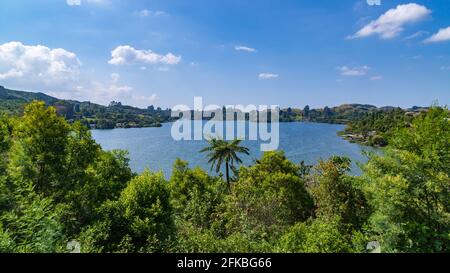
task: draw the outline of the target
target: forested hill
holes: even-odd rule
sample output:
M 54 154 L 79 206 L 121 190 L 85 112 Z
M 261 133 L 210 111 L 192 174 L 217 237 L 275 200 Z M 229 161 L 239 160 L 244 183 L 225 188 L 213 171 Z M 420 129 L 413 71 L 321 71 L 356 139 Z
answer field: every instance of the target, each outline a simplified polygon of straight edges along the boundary
M 163 109 L 150 106 L 146 109 L 142 109 L 130 106 L 123 105 L 119 102 L 111 102 L 109 106 L 105 106 L 89 102 L 82 102 L 70 100 L 62 100 L 42 93 L 38 93 L 10 90 L 0 86 L 0 112 L 16 115 L 22 114 L 25 105 L 35 100 L 43 101 L 48 105 L 54 106 L 57 110 L 58 114 L 65 117 L 69 122 L 79 121 L 91 128 L 104 129 L 140 127 L 159 127 L 163 122 L 173 121 L 170 109 Z M 414 107 L 410 109 L 402 109 L 390 106 L 383 107 L 379 108 L 375 106 L 366 104 L 346 104 L 334 107 L 326 107 L 319 109 L 310 109 L 309 105 L 303 109 L 291 108 L 287 108 L 280 110 L 280 122 L 294 122 L 298 121 L 309 122 L 333 123 L 344 124 L 353 124 L 352 130 L 347 130 L 347 133 L 356 133 L 361 134 L 366 132 L 379 131 L 378 128 L 372 128 L 372 122 L 366 122 L 369 118 L 383 116 L 392 112 L 400 115 L 415 114 L 426 109 L 421 107 Z M 362 120 L 364 125 L 355 124 Z
M 109 106 L 105 106 L 89 102 L 82 102 L 71 100 L 64 100 L 49 96 L 43 93 L 39 93 L 20 91 L 7 89 L 0 85 L 0 113 L 5 113 L 13 115 L 21 115 L 26 104 L 35 100 L 44 101 L 47 105 L 54 106 L 57 110 L 58 114 L 65 117 L 70 122 L 79 121 L 91 128 L 104 129 L 139 127 L 159 127 L 164 122 L 170 121 L 170 110 L 158 108 L 151 106 L 146 109 L 142 109 L 130 106 L 123 105 L 119 102 L 112 102 Z
M 21 91 L 11 90 L 7 89 L 0 85 L 0 110 L 5 111 L 11 113 L 16 113 L 20 112 L 24 105 L 34 100 L 39 100 L 51 105 L 59 100 L 58 99 L 47 95 L 43 93 L 37 93 Z
M 327 107 L 316 109 L 312 109 L 308 106 L 304 107 L 304 109 L 290 108 L 282 109 L 280 113 L 280 120 L 283 122 L 293 122 L 297 121 L 314 122 L 324 123 L 345 124 L 362 119 L 369 115 L 376 113 L 389 113 L 395 111 L 400 111 L 406 114 L 410 114 L 415 115 L 427 109 L 426 107 L 421 107 L 415 106 L 408 109 L 402 109 L 398 107 L 389 106 L 379 107 L 368 104 L 345 104 L 335 107 Z

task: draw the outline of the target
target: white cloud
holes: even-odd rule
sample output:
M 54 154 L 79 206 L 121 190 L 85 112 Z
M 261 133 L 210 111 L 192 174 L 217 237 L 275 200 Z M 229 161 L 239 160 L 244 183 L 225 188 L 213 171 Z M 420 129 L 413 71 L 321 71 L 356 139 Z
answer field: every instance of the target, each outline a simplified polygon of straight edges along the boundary
M 275 79 L 279 77 L 279 75 L 278 74 L 268 73 L 260 73 L 259 76 L 260 79 L 268 80 L 269 79 Z
M 53 49 L 40 45 L 25 45 L 20 42 L 8 42 L 10 43 L 0 44 L 0 80 L 5 84 L 15 86 L 20 89 L 40 90 L 59 98 L 66 99 L 87 100 L 103 104 L 107 104 L 112 100 L 119 100 L 132 105 L 145 106 L 146 103 L 156 99 L 156 95 L 146 96 L 141 96 L 136 94 L 133 87 L 123 84 L 119 84 L 121 77 L 118 73 L 114 73 L 110 74 L 110 80 L 104 83 L 92 80 L 84 77 L 85 73 L 81 69 L 81 63 L 74 52 L 73 53 L 61 48 Z
M 167 15 L 167 13 L 163 11 L 151 11 L 147 9 L 144 9 L 140 11 L 139 10 L 138 14 L 140 17 L 144 17 L 155 16 L 155 17 Z
M 163 11 L 155 11 L 154 14 L 156 16 L 162 16 L 167 15 L 167 13 Z
M 73 81 L 78 77 L 81 64 L 75 53 L 73 53 L 61 48 L 53 49 L 40 45 L 31 46 L 22 44 L 21 42 L 11 42 L 0 45 L 0 80 L 11 79 L 17 79 L 31 83 L 42 83 L 50 85 L 60 84 L 66 82 Z
M 84 2 L 88 4 L 92 4 L 101 5 L 109 4 L 109 0 L 66 0 L 67 5 L 72 6 L 81 6 L 83 3 Z
M 337 68 L 341 73 L 342 76 L 351 76 L 355 77 L 358 76 L 362 76 L 366 75 L 370 68 L 369 66 L 353 67 L 343 66 Z
M 162 55 L 154 52 L 150 50 L 138 50 L 128 45 L 119 46 L 111 52 L 112 59 L 108 63 L 114 65 L 139 64 L 156 64 L 175 65 L 181 62 L 181 56 L 177 56 L 171 53 L 167 53 L 166 55 Z
M 139 16 L 144 17 L 146 17 L 150 15 L 150 11 L 146 9 L 143 9 L 145 10 L 141 10 L 139 13 Z
M 149 96 L 140 95 L 136 95 L 132 96 L 132 99 L 138 101 L 142 104 L 145 103 L 144 107 L 145 106 L 148 106 L 149 103 L 154 103 L 158 98 L 159 97 L 155 94 L 153 94 Z
M 422 20 L 426 18 L 432 12 L 424 6 L 413 3 L 408 4 L 398 5 L 397 7 L 389 10 L 377 19 L 372 21 L 361 29 L 355 34 L 347 38 L 351 39 L 356 38 L 361 38 L 376 35 L 383 39 L 388 39 L 393 38 L 397 36 L 404 30 L 404 26 L 408 24 L 417 22 Z
M 67 5 L 72 6 L 77 6 L 81 5 L 82 1 L 81 3 L 81 0 L 66 0 Z
M 70 90 L 62 91 L 59 90 L 55 92 L 46 92 L 50 95 L 62 99 L 71 99 L 81 101 L 89 101 L 100 104 L 107 105 L 112 101 L 127 101 L 127 103 L 134 103 L 132 99 L 134 95 L 133 92 L 134 88 L 130 86 L 126 85 L 119 85 L 115 83 L 105 83 L 97 81 L 85 81 L 79 85 L 73 86 Z
M 169 67 L 160 67 L 159 66 L 158 71 L 163 72 L 168 72 L 170 70 Z
M 147 107 L 150 103 L 154 103 L 158 98 L 157 94 L 152 94 L 149 96 L 138 94 L 136 94 L 134 88 L 130 86 L 126 85 L 109 84 L 105 84 L 100 82 L 92 82 L 89 87 L 90 97 L 94 96 L 92 99 L 99 103 L 106 105 L 113 101 L 121 101 L 126 104 L 129 104 L 140 107 Z
M 381 76 L 374 76 L 369 79 L 372 81 L 378 81 L 383 79 L 383 77 Z
M 427 39 L 424 41 L 427 43 L 438 42 L 449 41 L 450 39 L 450 25 L 449 27 L 441 29 L 438 32 Z
M 429 34 L 430 33 L 426 31 L 420 31 L 416 32 L 404 38 L 404 40 L 410 40 L 418 38 L 425 35 Z
M 257 50 L 253 48 L 245 46 L 238 45 L 240 46 L 235 46 L 235 50 L 238 51 L 254 52 L 258 51 Z
M 112 73 L 111 76 L 111 80 L 113 83 L 117 83 L 120 79 L 120 74 L 116 73 Z
M 107 105 L 112 101 L 120 101 L 125 104 L 140 107 L 146 107 L 158 99 L 157 94 L 146 95 L 138 92 L 131 86 L 124 84 L 119 84 L 113 80 L 115 79 L 114 72 L 111 76 L 112 80 L 108 82 L 92 81 L 85 81 L 82 85 L 73 86 L 72 89 L 66 91 L 46 92 L 50 95 L 63 99 L 72 99 L 82 101 L 89 101 L 100 104 Z
M 123 100 L 129 98 L 133 96 L 132 92 L 134 89 L 133 87 L 126 85 L 118 85 L 115 83 L 111 84 L 107 84 L 96 81 L 87 83 L 87 86 L 81 88 L 81 92 L 84 92 L 88 99 L 106 105 L 113 100 Z

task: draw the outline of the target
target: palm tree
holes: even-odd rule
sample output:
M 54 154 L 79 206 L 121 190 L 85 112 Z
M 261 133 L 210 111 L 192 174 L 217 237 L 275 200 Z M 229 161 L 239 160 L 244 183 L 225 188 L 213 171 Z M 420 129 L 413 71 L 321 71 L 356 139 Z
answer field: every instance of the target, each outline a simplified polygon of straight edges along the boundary
M 225 163 L 226 171 L 226 180 L 229 187 L 230 183 L 229 171 L 230 167 L 233 168 L 235 163 L 242 163 L 242 160 L 236 155 L 239 153 L 249 155 L 249 149 L 243 146 L 240 146 L 242 140 L 235 140 L 228 142 L 221 139 L 214 138 L 208 141 L 210 145 L 201 150 L 202 153 L 208 152 L 207 156 L 211 165 L 211 171 L 215 167 L 216 172 L 219 173 L 223 163 Z

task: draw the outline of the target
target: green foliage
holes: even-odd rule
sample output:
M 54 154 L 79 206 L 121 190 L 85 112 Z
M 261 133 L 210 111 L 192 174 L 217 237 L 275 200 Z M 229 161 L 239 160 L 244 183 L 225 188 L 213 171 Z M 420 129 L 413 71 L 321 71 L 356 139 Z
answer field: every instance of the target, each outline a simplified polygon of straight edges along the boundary
M 369 112 L 362 115 L 360 118 L 350 121 L 345 129 L 346 133 L 356 134 L 360 137 L 362 141 L 372 146 L 384 147 L 388 145 L 388 140 L 397 130 L 408 127 L 413 117 L 407 114 L 406 111 L 399 108 L 395 108 L 387 111 L 378 110 Z
M 98 204 L 99 204 L 107 200 L 112 200 L 117 199 L 120 195 L 122 190 L 127 186 L 127 182 L 132 178 L 132 173 L 129 165 L 128 152 L 120 150 L 116 150 L 109 152 L 101 152 L 99 156 L 87 170 L 91 180 L 85 187 L 85 194 L 92 194 L 92 201 L 97 200 Z
M 94 141 L 88 128 L 80 122 L 69 123 L 59 115 L 67 119 L 79 112 L 90 116 L 92 108 L 79 105 L 71 111 L 69 102 L 52 101 L 56 108 L 47 106 L 41 102 L 34 102 L 27 106 L 22 117 L 0 116 L 0 252 L 65 252 L 68 241 L 80 242 L 82 252 L 252 252 L 318 252 L 322 253 L 351 252 L 366 252 L 367 242 L 378 241 L 383 252 L 448 252 L 450 247 L 450 197 L 450 153 L 449 112 L 446 108 L 433 107 L 411 120 L 399 111 L 393 109 L 391 114 L 367 115 L 372 121 L 361 127 L 366 131 L 377 127 L 377 134 L 369 136 L 370 140 L 378 144 L 387 139 L 389 145 L 382 153 L 370 154 L 361 177 L 349 176 L 350 159 L 341 157 L 333 157 L 312 167 L 302 162 L 297 165 L 287 159 L 283 152 L 267 152 L 251 166 L 236 169 L 236 164 L 241 163 L 238 153 L 248 154 L 248 149 L 240 145 L 240 141 L 228 142 L 214 139 L 208 148 L 204 149 L 217 173 L 225 166 L 229 183 L 229 189 L 220 177 L 212 176 L 200 168 L 190 169 L 187 162 L 176 160 L 170 180 L 166 181 L 162 174 L 146 171 L 140 175 L 133 174 L 129 166 L 128 154 L 124 151 L 104 151 Z M 362 110 L 375 111 L 369 106 L 353 106 L 337 108 L 326 108 L 321 111 L 307 109 L 309 119 L 313 120 L 323 114 L 331 121 L 345 114 L 356 118 Z M 106 121 L 109 107 L 120 112 L 125 106 L 115 103 L 98 111 Z M 287 109 L 288 117 L 298 115 L 297 109 Z M 149 112 L 157 116 L 161 109 L 148 108 Z M 228 173 L 231 168 L 235 175 L 232 180 Z M 27 94 L 17 94 L 25 97 L 13 99 L 26 100 Z
M 76 178 L 73 182 L 72 187 L 66 189 L 64 200 L 60 205 L 62 211 L 61 216 L 64 220 L 68 234 L 74 235 L 79 232 L 85 226 L 96 220 L 98 216 L 97 210 L 105 202 L 118 199 L 122 191 L 127 185 L 128 181 L 132 178 L 132 173 L 128 164 L 127 152 L 117 150 L 110 152 L 91 150 L 90 152 L 96 151 L 95 158 L 91 158 L 89 161 L 93 160 L 93 162 L 79 170 L 80 174 L 71 178 Z M 70 173 L 77 174 L 76 169 L 72 169 Z M 82 164 L 76 167 L 82 167 Z M 89 150 L 85 151 L 89 154 Z
M 188 163 L 181 160 L 177 159 L 174 165 L 172 174 L 169 185 L 171 196 L 171 202 L 177 217 L 181 224 L 189 223 L 199 229 L 208 229 L 211 225 L 216 207 L 222 202 L 226 192 L 226 188 L 220 179 L 210 176 L 203 170 L 199 168 L 193 169 L 188 169 Z
M 268 152 L 251 167 L 242 167 L 239 171 L 239 179 L 235 184 L 230 195 L 227 196 L 222 215 L 224 219 L 222 224 L 228 234 L 241 231 L 246 230 L 261 238 L 270 239 L 278 234 L 286 227 L 300 221 L 308 219 L 313 214 L 313 202 L 311 197 L 306 190 L 305 185 L 299 174 L 300 168 L 288 160 L 282 152 Z
M 179 229 L 178 241 L 176 242 L 176 246 L 173 250 L 174 252 L 185 253 L 268 253 L 273 251 L 273 245 L 264 240 L 257 240 L 248 234 L 238 232 L 224 238 L 216 236 L 214 232 L 210 230 L 201 231 L 188 225 L 185 225 Z
M 449 114 L 447 109 L 433 108 L 427 113 L 422 115 L 413 121 L 411 128 L 402 129 L 391 138 L 390 145 L 383 156 L 373 154 L 364 169 L 364 188 L 370 203 L 375 210 L 370 219 L 373 234 L 381 241 L 384 251 L 421 252 L 442 252 L 449 251 L 450 243 L 449 233 L 450 223 L 450 202 L 449 184 L 450 178 L 449 159 L 450 133 Z
M 339 106 L 330 108 L 326 106 L 322 109 L 312 109 L 307 105 L 303 110 L 299 109 L 294 109 L 290 108 L 281 110 L 280 113 L 280 122 L 292 122 L 297 121 L 316 122 L 336 124 L 345 124 L 352 121 L 357 121 L 362 117 L 366 115 L 375 111 L 386 111 L 383 109 L 379 109 L 372 105 L 356 104 L 346 104 Z
M 3 226 L 9 230 L 2 232 L 7 239 L 11 232 L 31 232 L 38 235 L 40 230 L 29 228 L 19 221 L 33 221 L 29 217 L 34 217 L 32 212 L 42 211 L 41 215 L 52 212 L 44 224 L 50 225 L 51 221 L 59 221 L 58 228 L 61 228 L 60 239 L 65 237 L 62 235 L 73 236 L 96 218 L 96 211 L 104 201 L 117 198 L 132 176 L 125 153 L 117 151 L 113 152 L 102 152 L 98 144 L 93 140 L 89 130 L 78 122 L 70 126 L 65 120 L 58 116 L 54 108 L 45 106 L 43 102 L 33 102 L 25 108 L 25 114 L 21 117 L 14 120 L 3 117 L 0 124 L 1 153 L 5 155 L 3 163 L 6 167 L 0 177 L 0 216 L 8 225 Z M 49 241 L 49 245 L 36 248 L 38 252 L 52 251 L 54 245 Z M 25 251 L 34 247 L 28 247 L 24 241 L 19 246 L 24 245 Z M 42 240 L 42 237 L 31 239 L 27 238 L 21 241 L 32 240 Z M 51 240 L 50 232 L 46 237 Z M 48 232 L 53 231 L 49 225 Z M 12 239 L 18 237 L 14 233 Z M 19 251 L 17 246 L 14 250 Z
M 42 252 L 47 253 L 60 251 L 64 242 L 64 235 L 62 231 L 62 225 L 58 222 L 57 214 L 51 200 L 38 195 L 31 189 L 25 189 L 16 193 L 14 197 L 14 201 L 15 205 L 13 209 L 2 214 L 0 218 L 0 252 L 19 252 L 23 253 Z
M 341 231 L 341 223 L 338 217 L 333 218 L 319 218 L 303 223 L 298 223 L 290 228 L 280 239 L 278 251 L 288 253 L 345 253 L 352 252 L 352 245 L 350 237 L 343 234 L 346 234 Z
M 334 157 L 327 161 L 321 161 L 315 168 L 315 172 L 311 179 L 310 190 L 315 202 L 316 208 L 316 214 L 321 217 L 330 218 L 339 217 L 343 223 L 355 229 L 360 229 L 366 221 L 370 213 L 369 206 L 362 191 L 356 187 L 354 178 L 346 174 L 350 169 L 350 158 Z
M 82 243 L 87 245 L 87 249 L 93 249 L 98 251 L 117 252 L 160 252 L 165 250 L 175 235 L 175 227 L 172 208 L 170 204 L 170 193 L 162 174 L 156 174 L 145 171 L 143 174 L 132 179 L 129 184 L 123 191 L 117 201 L 110 201 L 105 203 L 100 210 L 101 219 L 82 234 Z
M 7 161 L 7 154 L 9 150 L 11 145 L 12 125 L 12 121 L 5 115 L 0 115 L 0 175 L 4 175 L 5 171 L 6 171 Z
M 33 102 L 26 107 L 24 115 L 14 127 L 13 136 L 14 142 L 9 155 L 10 161 L 8 166 L 10 175 L 19 183 L 25 183 L 32 182 L 37 192 L 42 193 L 46 196 L 51 196 L 56 189 L 60 189 L 62 186 L 67 144 L 67 136 L 69 132 L 69 127 L 63 119 L 57 116 L 55 108 L 49 107 L 47 109 L 43 102 Z

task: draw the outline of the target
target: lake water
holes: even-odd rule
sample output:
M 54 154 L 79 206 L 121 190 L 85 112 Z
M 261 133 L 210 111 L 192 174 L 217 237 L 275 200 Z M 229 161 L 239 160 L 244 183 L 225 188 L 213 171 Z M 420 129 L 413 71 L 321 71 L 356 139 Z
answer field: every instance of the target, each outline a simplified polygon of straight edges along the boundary
M 207 145 L 206 141 L 183 141 L 177 142 L 171 138 L 171 123 L 166 123 L 160 128 L 145 128 L 102 130 L 93 130 L 92 134 L 96 141 L 106 150 L 121 149 L 129 151 L 131 168 L 136 172 L 141 172 L 146 168 L 156 171 L 161 171 L 169 178 L 175 158 L 180 158 L 189 162 L 191 167 L 199 166 L 209 171 L 210 169 L 204 154 L 198 152 Z M 361 152 L 370 148 L 349 142 L 337 136 L 337 132 L 343 130 L 344 126 L 339 125 L 312 123 L 280 123 L 280 143 L 279 150 L 283 150 L 288 158 L 297 164 L 303 160 L 309 164 L 315 164 L 321 159 L 326 159 L 334 155 L 347 156 L 354 162 L 364 163 L 367 159 Z M 245 165 L 249 165 L 261 156 L 260 146 L 261 142 L 257 141 L 244 141 L 243 145 L 249 148 L 251 152 L 250 156 L 241 155 Z M 360 173 L 359 168 L 354 164 L 352 172 L 356 175 Z

